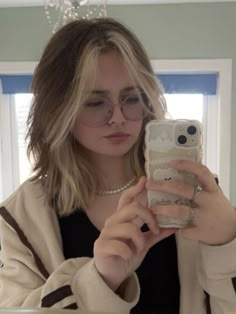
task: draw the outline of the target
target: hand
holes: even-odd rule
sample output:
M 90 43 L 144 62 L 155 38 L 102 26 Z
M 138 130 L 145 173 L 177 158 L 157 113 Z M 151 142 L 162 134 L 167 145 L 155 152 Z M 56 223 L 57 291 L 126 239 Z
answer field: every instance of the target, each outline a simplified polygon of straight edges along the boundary
M 177 229 L 160 229 L 157 223 L 155 216 L 142 204 L 138 200 L 145 189 L 146 178 L 142 177 L 136 185 L 123 192 L 120 198 L 116 212 L 107 219 L 99 237 L 95 242 L 94 247 L 94 254 L 95 266 L 105 282 L 107 283 L 109 287 L 115 291 L 120 285 L 132 272 L 136 270 L 141 263 L 149 249 L 156 243 L 174 233 Z M 147 224 L 150 231 L 146 232 L 142 232 L 140 229 L 140 222 Z
M 214 245 L 222 245 L 228 243 L 236 237 L 236 212 L 234 208 L 216 183 L 213 175 L 207 167 L 199 163 L 185 160 L 171 162 L 172 167 L 178 170 L 185 171 L 196 175 L 202 190 L 194 200 L 193 207 L 196 207 L 196 212 L 193 226 L 187 226 L 180 231 L 184 237 L 194 240 L 198 240 L 207 244 Z M 190 185 L 181 182 L 173 181 L 149 181 L 146 185 L 147 189 L 160 191 L 174 194 L 185 198 L 191 200 L 194 193 L 194 188 Z M 190 207 L 178 205 L 154 205 L 150 210 L 156 215 L 163 215 L 185 219 L 189 217 Z

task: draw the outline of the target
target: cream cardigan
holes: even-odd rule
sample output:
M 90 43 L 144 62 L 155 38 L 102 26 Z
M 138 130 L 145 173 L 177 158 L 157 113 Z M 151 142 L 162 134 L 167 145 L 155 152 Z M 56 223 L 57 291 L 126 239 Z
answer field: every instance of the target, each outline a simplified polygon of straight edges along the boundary
M 63 255 L 62 242 L 56 213 L 47 203 L 40 181 L 32 182 L 28 180 L 0 206 L 0 243 L 1 247 L 0 258 L 2 262 L 0 270 L 0 307 L 47 307 L 77 309 L 113 313 L 128 313 L 138 301 L 140 290 L 138 280 L 135 273 L 123 283 L 118 294 L 114 293 L 105 283 L 99 275 L 94 265 L 93 259 L 87 258 L 76 258 L 65 260 Z M 181 289 L 180 314 L 207 314 L 207 293 L 210 297 L 211 314 L 231 314 L 236 313 L 236 239 L 226 245 L 213 247 L 189 240 L 184 239 L 177 233 L 178 266 Z M 150 283 L 154 288 L 156 283 Z

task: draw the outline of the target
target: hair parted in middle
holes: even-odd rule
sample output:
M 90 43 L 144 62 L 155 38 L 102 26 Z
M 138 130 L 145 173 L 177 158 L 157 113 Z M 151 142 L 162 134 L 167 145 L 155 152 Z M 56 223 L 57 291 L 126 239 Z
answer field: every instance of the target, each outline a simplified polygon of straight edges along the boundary
M 143 153 L 145 123 L 153 119 L 164 119 L 166 112 L 166 106 L 161 87 L 155 76 L 148 57 L 141 43 L 131 31 L 116 20 L 109 18 L 100 18 L 98 19 L 73 21 L 63 27 L 51 38 L 44 51 L 33 77 L 32 85 L 33 101 L 28 119 L 28 130 L 27 134 L 28 144 L 28 157 L 34 159 L 32 180 L 41 179 L 48 198 L 50 205 L 56 207 L 60 215 L 68 215 L 78 207 L 85 208 L 90 198 L 95 195 L 97 187 L 97 179 L 86 158 L 86 152 L 73 135 L 73 130 L 77 116 L 88 97 L 89 90 L 94 82 L 98 57 L 102 54 L 114 51 L 118 54 L 135 84 L 143 91 L 147 99 L 146 107 L 147 113 L 144 119 L 139 139 L 130 152 L 130 164 L 134 174 L 138 177 L 144 174 L 144 160 Z

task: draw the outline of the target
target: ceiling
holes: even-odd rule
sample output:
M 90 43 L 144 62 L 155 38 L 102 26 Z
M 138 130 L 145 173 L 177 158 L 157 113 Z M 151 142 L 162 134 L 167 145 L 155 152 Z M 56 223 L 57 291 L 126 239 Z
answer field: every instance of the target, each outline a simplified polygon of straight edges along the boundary
M 236 0 L 216 0 L 218 1 L 210 0 L 107 0 L 107 4 L 151 4 L 166 3 L 164 4 L 173 3 L 194 3 L 213 2 L 236 2 Z M 33 6 L 43 6 L 44 4 L 44 0 L 0 0 L 0 7 L 14 7 Z M 93 0 L 89 1 L 92 3 L 95 1 Z

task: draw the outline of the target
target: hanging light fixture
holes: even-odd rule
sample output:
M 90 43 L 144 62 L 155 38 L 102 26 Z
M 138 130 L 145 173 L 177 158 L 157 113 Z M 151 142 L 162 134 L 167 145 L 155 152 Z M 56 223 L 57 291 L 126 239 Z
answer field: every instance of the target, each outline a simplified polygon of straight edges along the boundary
M 94 1 L 86 0 L 45 0 L 45 10 L 46 16 L 53 33 L 55 33 L 59 27 L 66 24 L 72 20 L 83 19 L 89 19 L 95 17 L 103 17 L 107 16 L 106 5 L 107 0 L 98 0 Z

